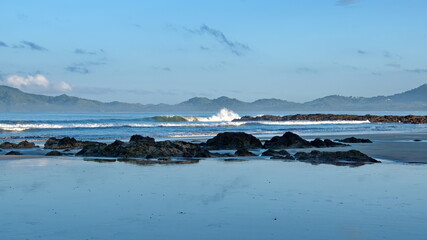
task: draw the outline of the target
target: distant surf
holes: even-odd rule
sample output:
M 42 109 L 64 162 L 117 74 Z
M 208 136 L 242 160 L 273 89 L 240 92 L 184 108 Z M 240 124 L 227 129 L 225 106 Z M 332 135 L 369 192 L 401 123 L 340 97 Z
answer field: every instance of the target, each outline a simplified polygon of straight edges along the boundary
M 226 108 L 222 108 L 218 113 L 209 117 L 186 116 L 176 116 L 178 115 L 170 116 L 156 116 L 152 117 L 152 119 L 158 122 L 230 122 L 236 119 L 240 119 L 240 116 L 236 113 Z
M 331 121 L 232 121 L 240 119 L 239 115 L 231 110 L 224 108 L 217 113 L 208 117 L 192 116 L 179 115 L 169 116 L 165 115 L 161 116 L 156 116 L 145 118 L 123 118 L 113 119 L 109 118 L 105 119 L 90 119 L 86 118 L 78 120 L 71 120 L 67 119 L 59 120 L 29 120 L 25 121 L 5 120 L 0 121 L 0 131 L 13 132 L 19 132 L 35 130 L 75 129 L 79 129 L 126 128 L 210 128 L 226 127 L 253 126 L 263 126 L 275 125 L 279 126 L 318 125 L 345 124 L 366 124 L 370 121 L 347 121 L 343 120 Z

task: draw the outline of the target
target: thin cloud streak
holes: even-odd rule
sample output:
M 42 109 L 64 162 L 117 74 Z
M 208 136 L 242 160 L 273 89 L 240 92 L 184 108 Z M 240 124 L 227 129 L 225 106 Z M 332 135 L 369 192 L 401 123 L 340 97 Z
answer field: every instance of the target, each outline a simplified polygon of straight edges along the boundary
M 427 69 L 410 69 L 406 70 L 406 72 L 421 74 L 427 74 Z
M 210 36 L 228 49 L 234 54 L 238 56 L 242 56 L 251 50 L 249 46 L 245 44 L 238 42 L 229 40 L 225 35 L 224 33 L 219 30 L 215 29 L 212 28 L 204 24 L 203 25 L 199 27 L 201 28 L 195 30 L 191 30 L 187 29 L 187 31 L 194 34 L 203 35 L 205 34 Z
M 336 5 L 341 6 L 346 6 L 354 4 L 361 1 L 362 0 L 340 0 L 336 2 Z
M 32 50 L 39 51 L 48 51 L 47 49 L 35 43 L 28 41 L 21 41 L 21 45 L 22 44 L 26 47 Z

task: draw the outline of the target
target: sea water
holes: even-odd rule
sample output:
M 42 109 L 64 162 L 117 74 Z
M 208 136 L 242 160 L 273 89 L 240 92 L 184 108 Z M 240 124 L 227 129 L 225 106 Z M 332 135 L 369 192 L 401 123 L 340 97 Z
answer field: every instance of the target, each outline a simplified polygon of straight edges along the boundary
M 260 121 L 240 122 L 232 121 L 246 115 L 253 116 L 267 114 L 262 112 L 254 113 L 237 113 L 227 109 L 223 109 L 216 113 L 183 113 L 179 114 L 155 113 L 0 113 L 0 141 L 17 141 L 26 140 L 35 141 L 41 144 L 49 137 L 61 137 L 68 136 L 83 140 L 112 141 L 116 139 L 125 140 L 135 134 L 153 137 L 159 140 L 169 139 L 190 140 L 205 140 L 221 132 L 230 131 L 234 132 L 239 131 L 250 133 L 260 138 L 266 138 L 276 135 L 280 135 L 287 131 L 291 131 L 301 135 L 326 135 L 379 133 L 420 132 L 427 132 L 427 124 L 377 123 L 371 123 L 367 121 L 286 121 L 280 122 Z M 294 113 L 274 113 L 278 115 L 286 115 Z M 406 113 L 391 113 L 403 116 Z M 388 113 L 376 113 L 380 116 Z M 427 113 L 419 113 L 423 116 Z

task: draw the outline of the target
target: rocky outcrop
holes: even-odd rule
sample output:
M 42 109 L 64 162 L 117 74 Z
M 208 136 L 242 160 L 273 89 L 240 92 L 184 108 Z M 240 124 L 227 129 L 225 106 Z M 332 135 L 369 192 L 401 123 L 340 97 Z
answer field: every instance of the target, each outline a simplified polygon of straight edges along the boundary
M 8 152 L 4 155 L 23 155 L 21 152 L 17 151 L 11 151 L 9 152 Z
M 206 147 L 209 149 L 219 150 L 222 149 L 241 149 L 239 148 L 254 149 L 261 148 L 262 144 L 260 140 L 253 136 L 253 135 L 242 132 L 223 132 L 225 133 L 220 133 L 216 136 L 214 138 L 210 139 L 206 142 Z
M 381 123 L 400 123 L 423 124 L 427 124 L 427 116 L 418 116 L 410 115 L 404 116 L 388 115 L 384 116 L 368 115 L 353 115 L 331 114 L 297 114 L 295 115 L 277 116 L 271 115 L 255 116 L 245 116 L 240 118 L 232 121 L 365 121 Z
M 294 160 L 294 158 L 290 153 L 285 150 L 276 151 L 272 149 L 270 149 L 262 153 L 262 156 L 271 156 L 270 160 L 271 159 L 279 159 L 290 160 Z
M 22 149 L 33 148 L 37 146 L 33 143 L 25 140 L 23 141 L 22 141 L 17 144 L 15 143 L 5 142 L 1 144 L 0 143 L 0 148 L 7 149 Z
M 44 145 L 44 148 L 47 149 L 68 149 L 81 148 L 87 145 L 93 144 L 95 142 L 85 141 L 79 141 L 74 138 L 66 137 L 59 139 L 52 137 L 54 138 L 49 138 Z
M 144 158 L 179 157 L 210 157 L 210 153 L 196 144 L 180 141 L 169 141 L 155 142 L 153 138 L 138 136 L 140 135 L 134 135 L 128 143 L 117 140 L 111 144 L 97 143 L 88 144 L 80 151 L 76 154 L 82 156 L 105 157 L 112 157 L 131 158 L 133 157 Z
M 318 138 L 316 138 L 316 139 L 310 142 L 310 143 L 313 147 L 320 148 L 338 147 L 350 146 L 349 145 L 335 142 L 331 141 L 333 140 L 328 139 L 322 140 Z
M 297 152 L 294 156 L 298 161 L 314 163 L 337 164 L 343 164 L 341 165 L 349 164 L 347 165 L 355 164 L 378 163 L 380 163 L 380 161 L 374 159 L 361 152 L 356 150 L 332 152 L 322 152 L 315 150 L 310 152 Z
M 364 139 L 352 137 L 348 137 L 350 138 L 340 139 L 335 140 L 337 141 L 347 143 L 372 143 L 372 141 L 368 139 Z
M 280 137 L 278 136 L 273 137 L 271 140 L 267 140 L 264 145 L 264 148 L 273 149 L 295 148 L 309 148 L 313 146 L 307 141 L 303 139 L 299 136 L 298 135 L 291 132 L 286 132 L 285 134 Z
M 247 150 L 249 149 L 238 149 L 235 153 L 236 156 L 257 156 L 257 155 L 249 151 Z

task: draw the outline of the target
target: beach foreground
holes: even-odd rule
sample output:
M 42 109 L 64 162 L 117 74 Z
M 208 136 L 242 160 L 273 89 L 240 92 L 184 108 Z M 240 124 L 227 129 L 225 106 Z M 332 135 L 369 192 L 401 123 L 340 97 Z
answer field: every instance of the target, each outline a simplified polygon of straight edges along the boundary
M 111 163 L 86 162 L 79 158 L 50 157 L 44 158 L 0 161 L 0 208 L 3 216 L 0 220 L 0 239 L 203 239 L 384 239 L 423 239 L 426 234 L 427 215 L 426 200 L 427 165 L 416 165 L 387 162 L 354 168 L 280 161 L 274 160 L 233 162 L 211 159 L 188 165 L 163 165 L 141 166 L 119 162 Z

